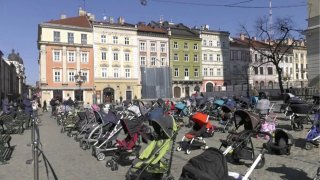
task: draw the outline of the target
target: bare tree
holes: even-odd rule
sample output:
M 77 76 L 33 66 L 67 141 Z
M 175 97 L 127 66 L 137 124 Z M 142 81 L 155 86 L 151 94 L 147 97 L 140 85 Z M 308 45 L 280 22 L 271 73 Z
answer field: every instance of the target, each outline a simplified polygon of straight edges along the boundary
M 258 67 L 268 63 L 272 63 L 275 67 L 278 77 L 279 85 L 281 93 L 284 93 L 283 82 L 283 76 L 282 69 L 279 65 L 281 60 L 283 59 L 285 55 L 289 54 L 290 50 L 295 46 L 296 42 L 300 39 L 302 35 L 301 30 L 295 29 L 291 18 L 277 18 L 275 22 L 271 25 L 270 25 L 267 17 L 261 17 L 263 18 L 258 18 L 255 24 L 254 28 L 255 32 L 255 36 L 257 40 L 252 38 L 247 28 L 243 25 L 241 25 L 242 32 L 249 38 L 247 38 L 250 48 L 256 51 L 261 55 L 267 60 L 258 65 Z

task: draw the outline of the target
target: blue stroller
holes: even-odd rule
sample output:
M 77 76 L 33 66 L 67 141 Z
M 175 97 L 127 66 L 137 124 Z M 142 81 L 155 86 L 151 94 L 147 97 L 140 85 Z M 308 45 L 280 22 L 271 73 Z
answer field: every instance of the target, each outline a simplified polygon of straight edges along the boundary
M 316 119 L 313 125 L 309 131 L 307 135 L 306 140 L 305 149 L 307 150 L 311 150 L 315 145 L 315 147 L 319 147 L 320 141 L 320 120 L 319 118 L 316 122 Z

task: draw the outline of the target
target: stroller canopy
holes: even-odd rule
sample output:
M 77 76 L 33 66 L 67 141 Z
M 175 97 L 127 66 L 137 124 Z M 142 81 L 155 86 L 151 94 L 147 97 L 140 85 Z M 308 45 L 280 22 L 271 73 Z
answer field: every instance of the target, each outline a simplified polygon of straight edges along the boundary
M 161 107 L 156 107 L 152 109 L 148 114 L 147 118 L 150 120 L 159 120 L 163 117 L 164 111 L 165 110 Z
M 132 112 L 135 116 L 140 117 L 141 115 L 140 109 L 139 106 L 135 105 L 131 105 L 133 106 L 128 107 L 128 111 Z
M 236 129 L 238 129 L 240 126 L 244 125 L 244 129 L 247 130 L 252 130 L 257 128 L 260 123 L 260 120 L 259 115 L 245 111 L 246 110 L 236 110 L 234 114 L 235 122 L 234 120 Z
M 220 106 L 221 106 L 226 102 L 222 99 L 218 99 L 214 101 L 214 104 Z
M 117 124 L 118 120 L 117 116 L 116 115 L 116 114 L 111 111 L 108 111 L 108 113 L 106 113 L 102 111 L 99 112 L 99 113 L 101 117 L 102 123 L 105 124 L 111 123 L 113 124 Z
M 201 126 L 206 125 L 209 121 L 209 116 L 206 114 L 201 112 L 197 112 L 192 116 L 191 120 L 192 118 L 192 121 Z
M 181 175 L 179 180 L 188 180 L 192 179 L 203 180 L 224 180 L 228 179 L 228 171 L 227 162 L 224 156 L 221 152 L 221 151 L 215 148 L 211 147 L 203 152 L 203 153 L 190 159 L 184 167 L 183 167 Z
M 131 137 L 135 136 L 133 135 L 139 132 L 143 123 L 143 118 L 137 118 L 135 119 L 131 119 L 133 120 L 127 119 L 121 119 L 121 124 L 126 134 L 127 134 Z
M 165 115 L 160 119 L 150 119 L 152 123 L 152 125 L 155 131 L 158 135 L 163 136 L 163 135 L 165 136 L 160 138 L 168 139 L 173 137 L 174 133 L 177 129 L 173 116 L 169 115 Z
M 186 104 L 182 102 L 179 102 L 175 104 L 175 108 L 179 110 L 183 110 L 186 106 Z

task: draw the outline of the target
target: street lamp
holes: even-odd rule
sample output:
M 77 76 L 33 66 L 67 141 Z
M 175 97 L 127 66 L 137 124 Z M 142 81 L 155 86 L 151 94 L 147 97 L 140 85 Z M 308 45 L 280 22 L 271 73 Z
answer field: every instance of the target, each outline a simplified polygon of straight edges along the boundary
M 86 76 L 82 75 L 81 70 L 77 73 L 79 74 L 74 75 L 74 78 L 76 83 L 79 87 L 79 95 L 81 92 L 81 87 L 82 83 L 86 80 Z M 80 95 L 78 100 L 81 100 Z

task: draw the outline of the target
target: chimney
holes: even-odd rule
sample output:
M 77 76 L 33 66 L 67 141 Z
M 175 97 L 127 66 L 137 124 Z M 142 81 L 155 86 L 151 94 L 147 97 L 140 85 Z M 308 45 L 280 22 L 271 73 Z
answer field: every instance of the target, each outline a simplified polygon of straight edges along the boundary
M 288 38 L 287 41 L 287 45 L 291 45 L 293 42 L 291 38 Z
M 123 22 L 125 22 L 123 17 L 119 17 L 118 19 L 118 23 L 122 25 L 125 23 Z
M 209 30 L 209 25 L 205 24 L 207 25 L 204 25 L 204 30 Z
M 95 15 L 90 13 L 87 13 L 87 15 L 89 18 L 89 20 L 94 21 L 95 19 Z
M 80 6 L 78 13 L 79 16 L 85 16 L 86 15 L 86 11 L 82 10 L 82 8 Z
M 255 35 L 253 38 L 252 36 L 252 40 L 256 40 L 256 39 Z
M 171 36 L 171 29 L 169 27 L 168 29 L 167 32 L 168 30 L 168 35 Z
M 163 18 L 164 20 L 163 15 L 160 15 L 160 19 L 159 23 L 162 24 L 163 22 Z
M 242 33 L 240 33 L 240 40 L 244 40 L 245 39 L 245 35 Z
M 66 19 L 67 17 L 67 15 L 65 14 L 61 14 L 60 17 L 60 19 Z

